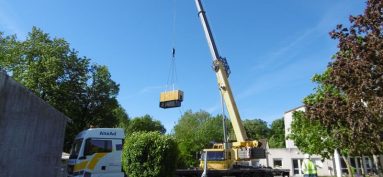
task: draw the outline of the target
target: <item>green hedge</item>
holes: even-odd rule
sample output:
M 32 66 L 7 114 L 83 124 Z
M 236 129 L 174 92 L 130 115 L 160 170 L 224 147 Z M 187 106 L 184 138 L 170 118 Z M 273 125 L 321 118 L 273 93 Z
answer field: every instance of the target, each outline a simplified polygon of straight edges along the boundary
M 178 156 L 178 152 L 177 145 L 175 141 L 171 136 L 163 135 L 158 132 L 136 132 L 131 135 L 126 137 L 124 146 L 123 150 L 122 161 L 122 165 L 125 172 L 129 177 L 173 177 L 176 167 L 176 160 Z

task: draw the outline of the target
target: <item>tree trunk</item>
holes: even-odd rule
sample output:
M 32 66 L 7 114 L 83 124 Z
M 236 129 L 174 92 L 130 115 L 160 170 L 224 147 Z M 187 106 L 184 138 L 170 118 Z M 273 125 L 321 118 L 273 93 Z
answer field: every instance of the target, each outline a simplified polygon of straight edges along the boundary
M 361 175 L 364 177 L 365 177 L 365 169 L 364 158 L 362 155 L 359 159 L 359 160 L 361 167 Z
M 378 155 L 373 155 L 373 160 L 376 171 L 376 173 L 380 176 L 378 177 L 383 177 L 382 170 L 382 164 L 380 164 Z
M 380 165 L 381 169 L 381 173 L 383 174 L 383 155 L 379 155 L 379 160 L 381 167 Z
M 349 177 L 353 177 L 354 175 L 354 173 L 350 164 L 348 160 L 349 159 L 344 156 L 342 156 L 343 159 L 346 164 L 347 169 L 348 171 L 348 175 Z
M 336 177 L 342 177 L 342 174 L 341 165 L 339 152 L 336 148 L 334 152 L 334 157 L 333 159 L 335 166 L 334 166 Z

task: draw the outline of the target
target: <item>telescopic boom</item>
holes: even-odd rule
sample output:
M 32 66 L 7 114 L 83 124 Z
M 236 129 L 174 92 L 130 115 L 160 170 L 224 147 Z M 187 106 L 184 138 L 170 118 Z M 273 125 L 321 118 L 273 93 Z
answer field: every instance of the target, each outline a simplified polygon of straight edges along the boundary
M 222 95 L 224 99 L 225 103 L 237 140 L 237 142 L 244 142 L 248 139 L 244 128 L 242 124 L 238 110 L 229 84 L 228 77 L 230 73 L 230 69 L 225 58 L 220 57 L 208 22 L 205 12 L 202 5 L 201 0 L 195 0 L 198 12 L 199 17 L 202 24 L 212 57 L 213 63 L 213 67 L 216 73 L 219 88 Z

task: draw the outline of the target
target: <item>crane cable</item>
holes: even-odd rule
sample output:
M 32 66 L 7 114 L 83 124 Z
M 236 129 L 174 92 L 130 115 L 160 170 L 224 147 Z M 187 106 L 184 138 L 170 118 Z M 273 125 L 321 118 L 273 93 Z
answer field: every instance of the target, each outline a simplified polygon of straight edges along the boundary
M 175 85 L 177 81 L 177 77 L 176 62 L 176 40 L 176 17 L 177 13 L 176 8 L 176 0 L 173 0 L 173 10 L 172 29 L 172 44 L 171 57 L 170 66 L 166 88 L 167 92 L 169 90 L 175 90 Z
M 229 137 L 228 130 L 226 125 L 226 121 L 227 117 L 226 119 L 225 108 L 225 104 L 223 96 L 223 94 L 220 94 L 221 98 L 222 113 L 222 117 L 223 131 L 223 139 L 224 149 L 227 149 L 228 147 L 228 143 Z
M 177 82 L 177 72 L 175 63 L 176 55 L 176 48 L 175 50 L 176 42 L 176 25 L 177 7 L 177 0 L 173 0 L 173 14 L 172 31 L 172 63 L 174 67 L 172 68 L 174 68 L 173 72 L 174 76 L 174 82 Z M 180 106 L 178 109 L 181 118 L 184 113 Z M 173 83 L 173 90 L 175 89 Z

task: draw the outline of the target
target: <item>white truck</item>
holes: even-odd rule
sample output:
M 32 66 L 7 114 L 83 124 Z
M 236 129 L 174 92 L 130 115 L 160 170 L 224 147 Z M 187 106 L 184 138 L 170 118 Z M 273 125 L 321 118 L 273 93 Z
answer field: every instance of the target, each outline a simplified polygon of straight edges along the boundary
M 122 169 L 121 160 L 123 146 L 123 142 L 125 137 L 123 129 L 119 128 L 92 128 L 81 132 L 76 136 L 73 144 L 71 150 L 67 168 L 68 172 L 68 177 L 124 177 L 124 173 Z

